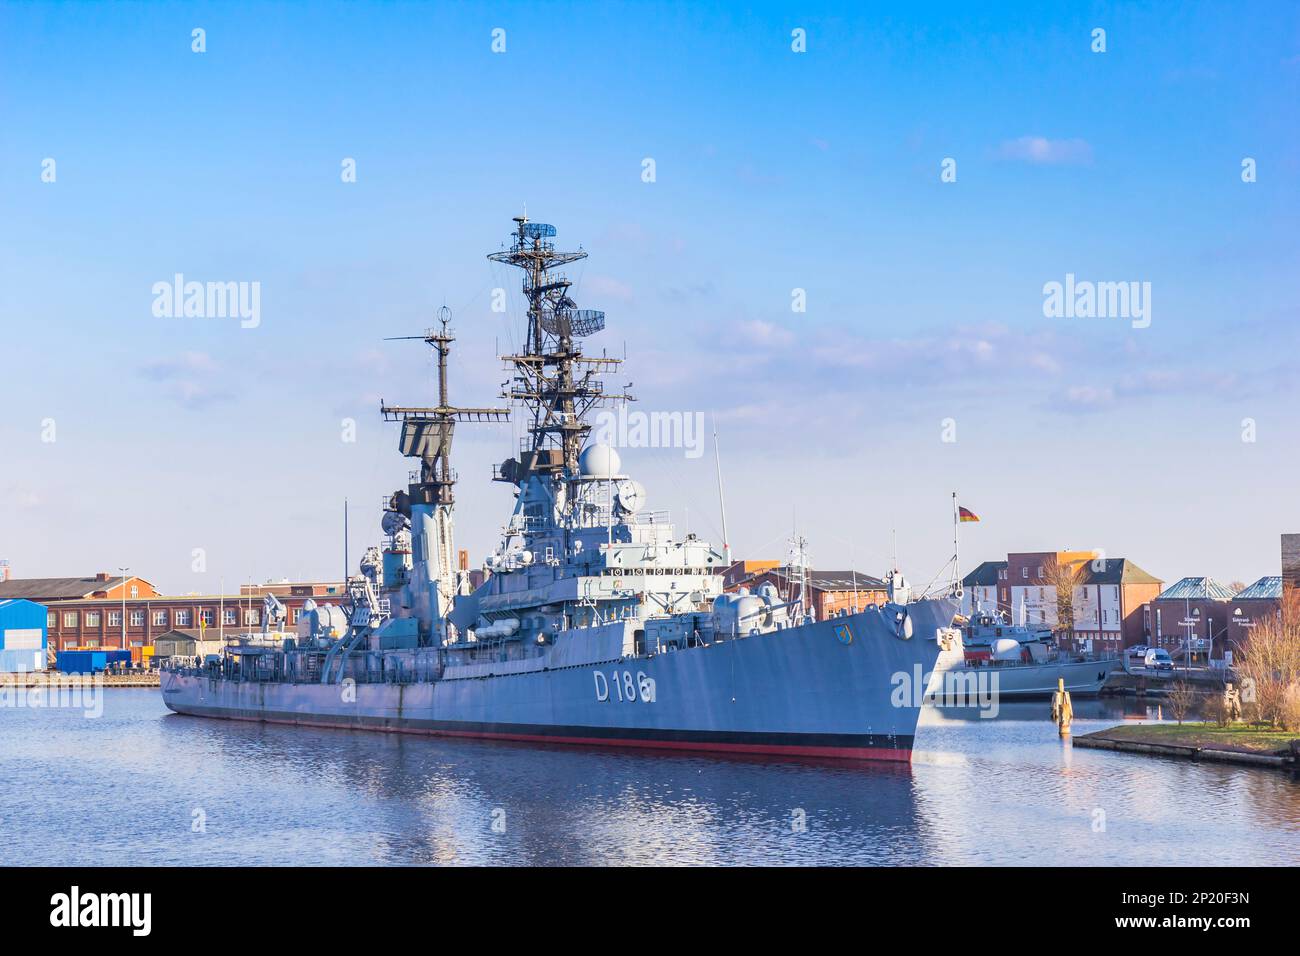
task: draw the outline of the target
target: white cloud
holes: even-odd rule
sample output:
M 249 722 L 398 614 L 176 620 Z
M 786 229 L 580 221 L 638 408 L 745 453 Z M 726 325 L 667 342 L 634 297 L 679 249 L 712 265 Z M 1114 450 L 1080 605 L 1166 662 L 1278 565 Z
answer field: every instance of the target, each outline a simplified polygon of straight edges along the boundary
M 231 392 L 213 382 L 221 368 L 206 352 L 184 352 L 175 356 L 151 361 L 140 368 L 139 374 L 144 378 L 160 384 L 164 393 L 184 407 L 192 409 L 202 408 L 232 398 Z
M 1083 139 L 1050 139 L 1040 136 L 1023 136 L 1017 139 L 1005 141 L 999 146 L 998 154 L 1001 158 L 1039 164 L 1091 164 L 1093 156 L 1092 147 Z
M 754 346 L 765 347 L 786 347 L 794 341 L 794 335 L 789 329 L 768 321 L 755 319 L 737 322 L 737 328 L 743 343 Z
M 582 279 L 581 290 L 582 295 L 594 301 L 599 300 L 615 300 L 626 303 L 631 303 L 634 297 L 632 288 L 625 283 L 612 277 L 603 275 L 587 275 Z

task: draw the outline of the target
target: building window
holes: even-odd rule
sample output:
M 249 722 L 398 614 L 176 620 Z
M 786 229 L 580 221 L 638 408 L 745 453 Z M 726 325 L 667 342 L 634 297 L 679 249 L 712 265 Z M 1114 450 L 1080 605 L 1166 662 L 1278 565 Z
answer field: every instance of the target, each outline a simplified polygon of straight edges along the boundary
M 96 627 L 100 626 L 101 620 L 100 612 L 96 611 L 86 611 L 85 622 L 87 627 Z
M 144 625 L 145 617 L 144 611 L 139 609 L 130 611 L 129 622 L 132 627 L 140 627 Z
M 1022 567 L 1022 578 L 1027 580 L 1029 576 L 1029 570 L 1027 566 Z
M 118 611 L 110 611 L 108 614 L 108 625 L 111 627 L 120 627 L 121 623 L 121 613 Z
M 132 584 L 129 590 L 129 596 L 134 599 L 139 597 L 139 589 L 137 585 Z
M 291 609 L 289 616 L 290 622 L 295 624 L 299 621 L 300 609 L 295 607 L 296 608 Z
M 226 625 L 237 625 L 237 611 L 233 608 L 226 608 L 223 613 L 223 623 Z
M 63 617 L 63 628 L 76 628 L 78 625 L 78 612 L 64 612 Z
M 191 619 L 190 612 L 188 609 L 179 609 L 174 612 L 174 622 L 176 627 L 189 627 Z
M 153 625 L 163 627 L 167 626 L 167 611 L 163 610 L 157 610 L 153 612 L 152 620 Z
M 215 621 L 215 615 L 213 609 L 201 609 L 199 615 L 200 619 L 206 627 L 210 627 L 214 625 Z
M 246 609 L 244 613 L 244 623 L 247 625 L 256 625 L 260 623 L 260 613 L 258 609 Z
M 100 642 L 98 638 L 89 638 L 85 640 L 84 645 L 91 648 L 97 648 L 100 646 Z

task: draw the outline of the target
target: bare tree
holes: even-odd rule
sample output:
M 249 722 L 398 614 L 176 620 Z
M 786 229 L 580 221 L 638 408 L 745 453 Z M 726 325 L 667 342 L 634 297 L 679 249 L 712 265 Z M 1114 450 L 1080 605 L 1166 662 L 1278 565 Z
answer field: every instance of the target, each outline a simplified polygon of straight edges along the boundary
M 1059 637 L 1072 635 L 1075 627 L 1075 608 L 1074 604 L 1075 588 L 1081 585 L 1085 579 L 1084 562 L 1079 561 L 1062 563 L 1052 558 L 1043 567 L 1042 578 L 1047 586 L 1054 587 L 1056 594 L 1056 623 L 1053 629 Z
M 1197 695 L 1195 688 L 1188 682 L 1183 680 L 1178 680 L 1170 687 L 1167 696 L 1170 709 L 1178 724 L 1181 725 L 1196 703 Z
M 1219 727 L 1226 727 L 1230 718 L 1229 712 L 1225 699 L 1225 692 L 1211 692 L 1206 698 L 1202 708 L 1205 719 Z
M 1285 597 L 1279 613 L 1256 622 L 1244 643 L 1238 646 L 1239 663 L 1235 667 L 1241 680 L 1242 702 L 1254 718 L 1274 729 L 1291 730 L 1300 729 L 1300 593 L 1293 592 Z

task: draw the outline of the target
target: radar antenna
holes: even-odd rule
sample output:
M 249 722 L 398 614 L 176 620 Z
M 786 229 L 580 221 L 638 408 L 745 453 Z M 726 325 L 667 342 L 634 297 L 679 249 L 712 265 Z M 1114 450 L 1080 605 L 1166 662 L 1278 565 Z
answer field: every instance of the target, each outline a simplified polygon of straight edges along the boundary
M 412 474 L 406 493 L 398 492 L 388 502 L 388 510 L 400 513 L 411 519 L 413 540 L 417 543 L 417 576 L 436 584 L 436 595 L 431 588 L 422 597 L 426 619 L 434 621 L 437 631 L 433 636 L 438 643 L 444 638 L 443 609 L 448 606 L 456 592 L 452 511 L 456 476 L 450 465 L 450 455 L 455 425 L 460 422 L 490 422 L 508 420 L 510 409 L 460 407 L 452 406 L 449 401 L 447 360 L 454 337 L 449 330 L 451 311 L 444 305 L 439 311 L 440 329 L 427 329 L 424 335 L 397 337 L 389 340 L 422 340 L 437 351 L 438 357 L 438 405 L 433 407 L 389 406 L 380 401 L 383 420 L 401 422 L 399 448 L 403 456 L 420 459 L 420 471 Z
M 514 266 L 524 271 L 522 290 L 528 301 L 528 323 L 524 349 L 520 354 L 502 356 L 514 369 L 514 376 L 506 385 L 501 396 L 521 403 L 530 410 L 531 420 L 519 459 L 508 459 L 493 477 L 522 486 L 531 475 L 577 476 L 579 454 L 592 427 L 585 420 L 590 409 L 609 401 L 632 400 L 632 395 L 607 393 L 599 376 L 620 366 L 621 359 L 583 356 L 578 340 L 605 328 L 604 312 L 578 308 L 570 294 L 571 280 L 553 271 L 587 257 L 586 251 L 559 252 L 552 241 L 557 231 L 551 224 L 530 222 L 525 214 L 514 218 L 516 226 L 508 248 L 488 256 L 491 261 Z
M 438 405 L 434 407 L 387 406 L 381 402 L 381 412 L 385 421 L 402 422 L 399 447 L 403 455 L 421 459 L 420 478 L 409 486 L 410 501 L 433 505 L 449 505 L 454 502 L 453 487 L 456 477 L 450 466 L 450 453 L 455 425 L 459 422 L 488 422 L 509 420 L 509 409 L 457 407 L 449 404 L 447 360 L 454 337 L 448 330 L 452 312 L 444 305 L 439 310 L 440 329 L 428 328 L 423 335 L 389 337 L 387 341 L 412 340 L 424 341 L 438 352 Z

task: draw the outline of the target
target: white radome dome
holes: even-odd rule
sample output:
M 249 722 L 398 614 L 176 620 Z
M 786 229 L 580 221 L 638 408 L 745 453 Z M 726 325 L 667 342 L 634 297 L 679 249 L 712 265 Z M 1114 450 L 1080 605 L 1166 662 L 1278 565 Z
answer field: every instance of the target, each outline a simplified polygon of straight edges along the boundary
M 579 469 L 583 477 L 604 478 L 611 478 L 620 474 L 621 460 L 616 450 L 608 444 L 598 443 L 589 446 L 582 451 L 579 458 Z

